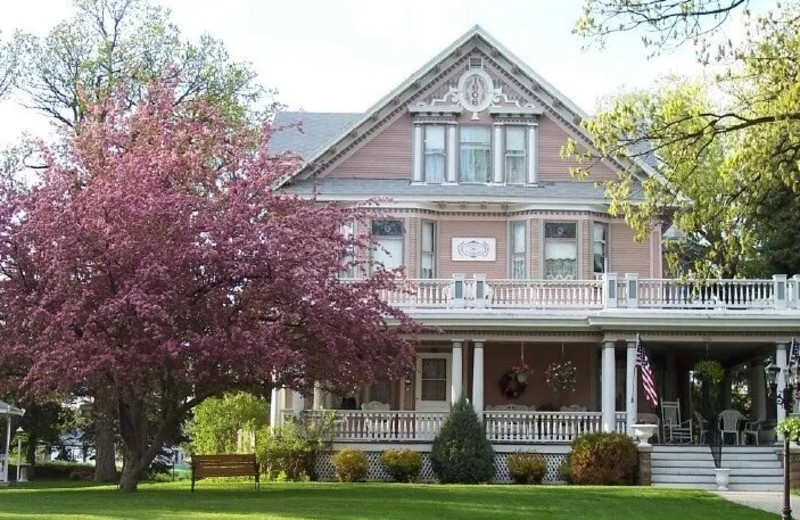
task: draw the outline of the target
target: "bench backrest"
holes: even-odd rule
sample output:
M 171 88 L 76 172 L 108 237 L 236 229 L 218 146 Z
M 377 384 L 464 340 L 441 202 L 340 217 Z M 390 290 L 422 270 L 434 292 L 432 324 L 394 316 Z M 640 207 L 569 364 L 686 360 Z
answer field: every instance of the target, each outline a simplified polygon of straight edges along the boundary
M 223 455 L 192 455 L 192 467 L 195 478 L 239 476 L 253 476 L 257 471 L 257 466 L 256 459 L 254 454 L 227 454 Z

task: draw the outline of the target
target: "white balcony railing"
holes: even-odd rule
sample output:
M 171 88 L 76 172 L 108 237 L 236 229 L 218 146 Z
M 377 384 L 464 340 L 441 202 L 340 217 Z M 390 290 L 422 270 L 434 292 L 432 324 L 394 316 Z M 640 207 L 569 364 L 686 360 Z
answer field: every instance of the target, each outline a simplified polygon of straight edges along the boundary
M 330 410 L 322 411 L 304 412 L 305 420 L 322 419 L 322 414 L 333 413 L 335 417 L 331 431 L 332 441 L 400 441 L 405 440 L 432 441 L 444 421 L 447 412 L 393 411 Z
M 628 274 L 622 280 L 615 274 L 606 274 L 601 279 L 583 280 L 529 280 L 487 279 L 480 274 L 470 278 L 458 275 L 450 279 L 407 279 L 395 289 L 385 290 L 382 296 L 391 304 L 401 308 L 416 309 L 498 309 L 585 310 L 611 308 L 633 308 L 679 310 L 699 310 L 708 309 L 742 311 L 788 310 L 800 311 L 800 275 L 787 279 L 785 275 L 776 275 L 771 279 L 722 279 L 712 280 L 650 279 Z

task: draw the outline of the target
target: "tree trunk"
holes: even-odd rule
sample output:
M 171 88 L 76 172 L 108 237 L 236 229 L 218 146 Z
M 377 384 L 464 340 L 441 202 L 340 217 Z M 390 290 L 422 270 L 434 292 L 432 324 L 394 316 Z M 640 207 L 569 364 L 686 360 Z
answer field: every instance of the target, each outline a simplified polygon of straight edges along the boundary
M 36 450 L 38 443 L 38 438 L 30 434 L 26 446 L 26 456 L 25 454 L 26 463 L 32 466 L 34 466 L 36 462 Z
M 109 399 L 105 398 L 95 398 L 94 405 L 92 412 L 94 416 L 95 424 L 95 442 L 96 444 L 94 480 L 100 482 L 117 482 L 116 453 L 114 438 L 114 421 L 113 406 Z
M 148 464 L 142 464 L 140 457 L 132 457 L 138 460 L 126 460 L 121 475 L 119 485 L 119 489 L 124 492 L 135 492 L 138 488 L 138 484 L 143 477 Z

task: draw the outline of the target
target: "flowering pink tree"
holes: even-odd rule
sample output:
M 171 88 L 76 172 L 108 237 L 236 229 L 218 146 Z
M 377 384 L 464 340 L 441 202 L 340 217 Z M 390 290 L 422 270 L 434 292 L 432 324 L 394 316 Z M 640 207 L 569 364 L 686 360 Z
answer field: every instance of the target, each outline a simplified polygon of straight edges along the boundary
M 261 133 L 225 121 L 210 105 L 199 102 L 175 105 L 173 89 L 155 85 L 144 102 L 131 111 L 122 95 L 103 106 L 90 107 L 91 118 L 57 150 L 44 149 L 48 167 L 31 188 L 7 180 L 0 189 L 0 305 L 1 365 L 21 369 L 19 384 L 28 395 L 47 396 L 84 392 L 113 398 L 124 448 L 123 490 L 133 490 L 161 446 L 175 433 L 188 411 L 209 396 L 237 388 L 267 388 L 274 383 L 309 390 L 315 380 L 333 381 L 343 387 L 401 374 L 413 357 L 413 347 L 407 339 L 415 326 L 404 314 L 382 302 L 378 292 L 396 282 L 394 273 L 383 272 L 359 283 L 341 284 L 336 279 L 351 251 L 374 247 L 367 237 L 341 235 L 343 224 L 365 217 L 364 210 L 320 205 L 273 191 L 274 181 L 294 165 L 285 157 L 271 158 L 264 151 L 270 128 Z

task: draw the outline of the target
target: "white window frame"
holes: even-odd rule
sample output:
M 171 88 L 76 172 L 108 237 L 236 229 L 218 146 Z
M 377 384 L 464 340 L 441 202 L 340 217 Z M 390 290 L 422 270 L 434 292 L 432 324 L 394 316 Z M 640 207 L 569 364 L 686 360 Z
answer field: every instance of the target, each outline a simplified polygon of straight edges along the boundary
M 520 280 L 527 279 L 530 277 L 529 263 L 530 253 L 530 233 L 529 220 L 509 220 L 508 234 L 509 232 L 508 244 L 509 256 L 508 275 L 509 279 L 516 279 Z M 516 253 L 515 250 L 515 241 L 514 229 L 520 225 L 524 228 L 524 233 L 523 237 L 524 243 L 524 251 L 522 252 L 524 265 L 523 269 L 522 276 L 518 278 L 514 276 L 514 262 Z
M 452 375 L 452 353 L 418 353 L 416 362 L 415 393 L 415 410 L 422 411 L 445 411 L 449 410 L 451 399 Z M 446 393 L 445 400 L 422 400 L 422 364 L 424 359 L 445 359 Z
M 370 220 L 370 234 L 376 239 L 378 243 L 376 247 L 381 247 L 381 242 L 385 240 L 400 243 L 400 256 L 399 267 L 406 267 L 406 241 L 407 231 L 406 233 L 407 224 L 403 218 L 396 218 L 389 216 L 390 217 Z M 373 223 L 377 221 L 395 221 L 400 223 L 402 230 L 402 234 L 399 236 L 391 236 L 373 235 Z M 371 263 L 370 261 L 372 271 L 374 272 L 376 268 L 374 255 L 377 251 L 373 251 L 373 257 Z
M 457 154 L 458 159 L 457 168 L 457 182 L 461 184 L 487 184 L 491 182 L 493 173 L 493 152 L 494 142 L 492 129 L 491 125 L 467 125 L 463 126 L 459 126 L 456 146 L 458 147 Z M 462 140 L 462 130 L 465 128 L 482 128 L 487 132 L 489 137 L 488 146 L 488 156 L 486 178 L 483 180 L 462 180 L 462 145 L 467 144 L 477 144 L 475 143 L 464 143 Z
M 591 251 L 591 268 L 594 278 L 600 278 L 604 274 L 609 272 L 610 264 L 609 254 L 610 248 L 610 226 L 607 222 L 593 221 L 591 226 L 592 230 Z M 604 254 L 604 264 L 602 273 L 597 273 L 595 270 L 594 253 L 595 255 L 595 245 L 597 241 L 595 237 L 595 226 L 601 226 L 605 227 Z
M 355 235 L 358 223 L 355 219 L 342 225 L 340 230 L 341 234 L 347 238 L 351 238 Z M 340 272 L 339 277 L 341 279 L 357 279 L 356 265 L 352 265 L 347 270 Z M 355 252 L 351 245 L 349 254 L 345 256 L 345 262 L 355 261 Z
M 542 227 L 541 273 L 542 279 L 547 279 L 547 271 L 546 264 L 547 260 L 546 253 L 546 247 L 548 240 L 565 241 L 574 241 L 576 245 L 576 268 L 575 279 L 578 280 L 581 278 L 581 266 L 580 227 L 580 222 L 576 220 L 571 220 L 551 219 L 543 222 Z M 570 224 L 575 226 L 575 239 L 569 239 L 547 238 L 546 233 L 547 224 Z
M 430 255 L 431 261 L 431 268 L 432 272 L 429 278 L 433 279 L 437 277 L 438 263 L 437 259 L 438 243 L 438 235 L 437 222 L 433 220 L 421 220 L 420 224 L 419 241 L 419 272 L 420 278 L 426 278 L 423 274 L 423 259 L 426 255 Z M 426 224 L 432 226 L 432 251 L 425 251 L 424 246 L 424 237 Z
M 448 130 L 447 125 L 441 124 L 426 124 L 422 126 L 423 137 L 422 144 L 422 152 L 423 156 L 422 165 L 422 175 L 424 183 L 439 184 L 447 182 L 448 146 Z M 427 147 L 428 139 L 428 133 L 432 128 L 440 129 L 442 133 L 442 147 L 441 152 L 429 152 Z M 429 156 L 441 156 L 443 160 L 442 165 L 442 174 L 440 180 L 431 180 L 428 175 Z
M 530 133 L 527 125 L 511 125 L 504 125 L 503 134 L 503 178 L 506 184 L 523 185 L 528 182 L 528 167 L 529 165 L 528 154 Z M 510 153 L 508 146 L 508 132 L 510 129 L 521 130 L 523 134 L 523 145 L 521 153 Z M 512 182 L 509 178 L 510 172 L 508 165 L 508 161 L 510 157 L 521 157 L 523 164 L 523 172 L 520 180 Z

